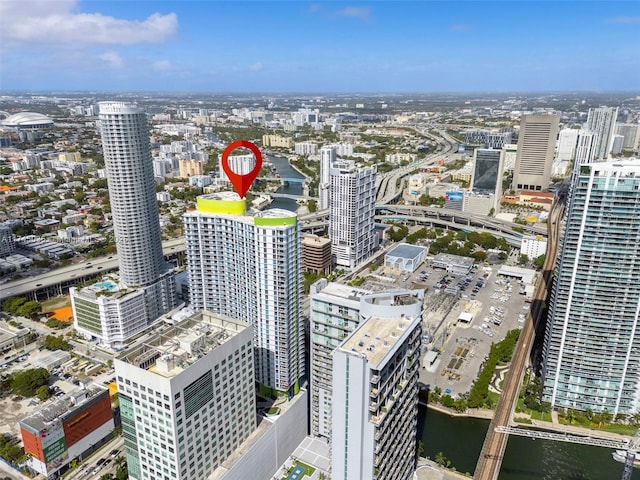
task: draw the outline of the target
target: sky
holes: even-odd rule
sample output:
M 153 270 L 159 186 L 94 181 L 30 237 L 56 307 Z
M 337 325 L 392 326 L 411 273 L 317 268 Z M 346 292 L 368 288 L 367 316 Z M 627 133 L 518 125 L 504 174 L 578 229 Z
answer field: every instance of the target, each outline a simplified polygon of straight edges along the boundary
M 19 90 L 233 92 L 342 92 L 346 93 L 407 92 L 598 91 L 640 90 L 640 1 L 465 1 L 274 2 L 214 1 L 158 1 L 0 0 L 0 91 Z

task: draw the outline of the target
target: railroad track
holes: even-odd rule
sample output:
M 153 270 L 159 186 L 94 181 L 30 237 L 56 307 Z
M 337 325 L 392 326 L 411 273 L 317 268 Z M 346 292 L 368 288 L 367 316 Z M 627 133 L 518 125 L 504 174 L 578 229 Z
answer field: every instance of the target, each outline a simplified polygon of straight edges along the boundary
M 542 277 L 537 287 L 525 324 L 517 342 L 510 368 L 503 385 L 503 391 L 498 402 L 494 415 L 487 432 L 473 478 L 477 480 L 496 480 L 499 474 L 508 438 L 508 434 L 496 431 L 496 427 L 504 427 L 508 426 L 516 404 L 525 369 L 535 338 L 535 332 L 540 320 L 548 290 L 551 284 L 553 270 L 557 254 L 560 226 L 563 210 L 562 204 L 556 201 L 549 217 L 548 224 L 548 243 Z

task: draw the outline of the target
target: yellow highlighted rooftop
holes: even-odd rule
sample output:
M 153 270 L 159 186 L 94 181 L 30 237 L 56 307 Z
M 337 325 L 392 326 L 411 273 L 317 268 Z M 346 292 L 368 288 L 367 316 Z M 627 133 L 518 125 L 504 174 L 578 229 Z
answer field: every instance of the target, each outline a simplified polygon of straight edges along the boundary
M 226 214 L 243 215 L 246 210 L 246 201 L 240 197 L 236 192 L 220 192 L 218 193 L 204 195 L 197 197 L 197 210 L 201 212 L 217 214 Z

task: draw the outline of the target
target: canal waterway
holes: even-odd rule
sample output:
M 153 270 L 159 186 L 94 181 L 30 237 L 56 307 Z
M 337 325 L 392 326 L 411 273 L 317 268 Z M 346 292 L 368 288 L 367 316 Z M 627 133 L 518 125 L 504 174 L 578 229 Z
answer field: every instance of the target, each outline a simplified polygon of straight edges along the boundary
M 612 449 L 515 436 L 510 436 L 508 442 L 500 474 L 498 480 L 618 480 L 622 478 L 623 464 L 612 459 Z M 418 436 L 424 443 L 424 455 L 433 459 L 440 450 L 458 471 L 473 473 L 489 424 L 488 420 L 463 417 L 453 417 L 427 408 L 421 405 L 419 409 L 418 424 Z M 640 480 L 640 470 L 634 469 L 632 480 Z
M 265 159 L 272 163 L 278 172 L 281 178 L 304 178 L 304 176 L 299 173 L 289 165 L 287 157 L 267 156 Z M 280 208 L 295 212 L 297 211 L 298 206 L 295 199 L 279 198 L 274 198 L 274 200 L 270 207 L 271 208 Z M 279 193 L 302 196 L 302 183 L 295 182 L 291 182 L 287 185 L 279 187 L 276 193 Z

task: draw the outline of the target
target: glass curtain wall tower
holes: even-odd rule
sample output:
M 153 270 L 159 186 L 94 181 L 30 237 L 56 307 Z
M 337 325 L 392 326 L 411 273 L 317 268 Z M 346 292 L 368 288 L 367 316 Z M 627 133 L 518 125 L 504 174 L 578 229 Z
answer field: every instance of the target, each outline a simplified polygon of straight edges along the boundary
M 582 410 L 607 411 L 613 415 L 638 413 L 640 403 L 640 160 L 611 163 L 592 163 L 578 166 L 573 179 L 564 234 L 558 259 L 549 317 L 545 333 L 543 366 L 544 398 L 555 408 L 570 408 Z

